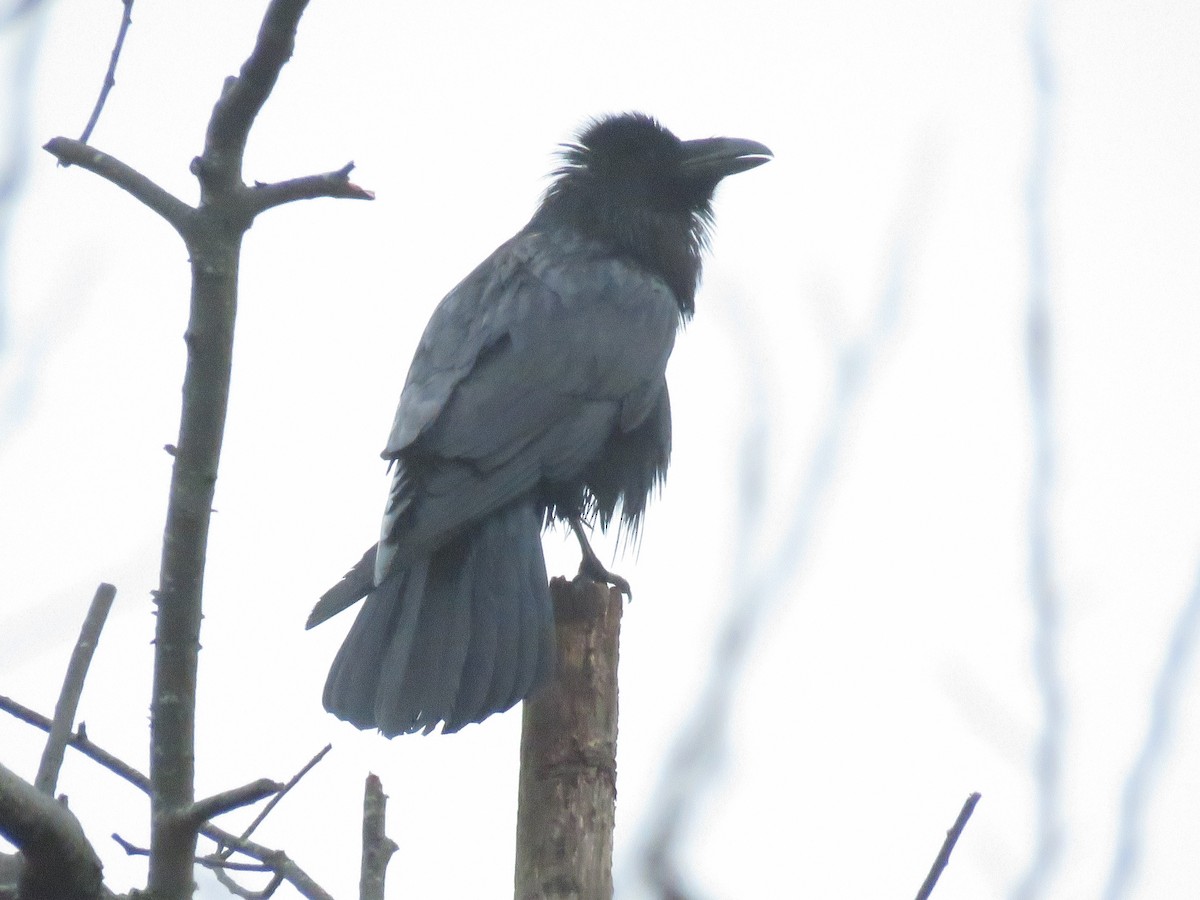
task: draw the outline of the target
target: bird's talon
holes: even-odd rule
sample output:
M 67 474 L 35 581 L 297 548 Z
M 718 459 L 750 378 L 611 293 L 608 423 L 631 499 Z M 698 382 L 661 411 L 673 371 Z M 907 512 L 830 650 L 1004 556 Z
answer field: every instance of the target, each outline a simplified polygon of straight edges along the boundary
M 597 563 L 593 566 L 589 566 L 586 559 L 581 564 L 575 580 L 586 579 L 599 584 L 617 588 L 624 597 L 632 600 L 631 587 L 628 580 L 605 569 Z
M 587 540 L 580 521 L 578 517 L 571 517 L 570 526 L 580 545 L 582 557 L 576 578 L 587 578 L 595 582 L 618 588 L 621 594 L 632 600 L 631 586 L 627 580 L 606 569 L 602 564 Z

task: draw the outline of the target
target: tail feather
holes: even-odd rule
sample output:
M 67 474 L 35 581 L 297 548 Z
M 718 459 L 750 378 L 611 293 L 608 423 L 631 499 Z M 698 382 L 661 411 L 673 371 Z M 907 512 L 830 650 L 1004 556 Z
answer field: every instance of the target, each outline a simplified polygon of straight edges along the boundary
M 511 611 L 505 607 L 499 590 L 502 579 L 472 578 L 470 604 L 470 635 L 453 712 L 446 720 L 442 731 L 451 733 L 470 723 L 477 722 L 502 708 L 487 702 L 494 683 L 505 675 L 497 670 L 502 654 L 501 633 L 505 619 L 511 617 Z M 495 545 L 486 541 L 473 545 L 472 566 L 484 572 L 495 572 L 501 560 L 495 558 Z M 503 655 L 511 652 L 505 641 Z
M 378 543 L 369 549 L 358 563 L 333 587 L 323 594 L 311 612 L 306 623 L 306 629 L 312 628 L 353 605 L 373 591 Z
M 501 509 L 427 558 L 393 573 L 371 592 L 333 665 L 325 689 L 325 709 L 361 728 L 376 727 L 387 735 L 433 730 L 440 721 L 447 733 L 507 709 L 529 695 L 553 671 L 554 625 L 540 537 L 540 521 L 532 502 Z
M 547 664 L 553 659 L 554 643 L 554 622 L 552 608 L 548 593 L 548 584 L 543 555 L 539 553 L 532 557 L 523 557 L 518 560 L 518 570 L 514 573 L 516 581 L 529 595 L 540 586 L 545 597 L 545 602 L 540 604 L 523 604 L 521 608 L 521 641 L 513 689 L 504 708 L 510 707 L 521 700 L 543 681 Z
M 324 689 L 323 704 L 327 710 L 360 728 L 376 727 L 376 701 L 385 659 L 407 652 L 414 638 L 424 576 L 424 564 L 407 571 L 396 572 L 369 595 L 334 660 Z M 415 599 L 415 603 L 397 603 L 396 598 Z M 406 589 L 415 583 L 418 589 L 411 592 Z

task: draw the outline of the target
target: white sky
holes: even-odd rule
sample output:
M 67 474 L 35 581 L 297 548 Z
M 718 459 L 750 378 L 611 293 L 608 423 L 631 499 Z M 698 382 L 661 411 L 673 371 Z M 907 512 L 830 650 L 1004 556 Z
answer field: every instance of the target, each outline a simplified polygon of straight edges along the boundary
M 684 138 L 723 134 L 765 141 L 777 159 L 721 188 L 713 253 L 695 315 L 670 364 L 676 449 L 667 491 L 651 508 L 640 553 L 615 562 L 636 588 L 623 628 L 617 855 L 619 896 L 641 898 L 634 853 L 668 749 L 709 667 L 716 629 L 748 576 L 733 569 L 744 429 L 765 420 L 765 505 L 755 526 L 751 567 L 779 553 L 797 565 L 771 584 L 773 604 L 736 703 L 729 757 L 693 829 L 686 862 L 702 897 L 911 897 L 968 792 L 984 795 L 935 897 L 990 898 L 1012 893 L 1033 854 L 1035 791 L 1030 765 L 1042 718 L 1032 670 L 1026 512 L 1032 443 L 1023 347 L 1028 280 L 1025 193 L 1034 113 L 1026 6 L 989 3 L 317 3 L 303 19 L 296 54 L 253 132 L 245 178 L 269 181 L 359 163 L 354 180 L 378 193 L 376 203 L 313 201 L 263 215 L 245 241 L 234 386 L 209 555 L 201 677 L 198 790 L 203 795 L 263 776 L 285 779 L 328 740 L 336 748 L 257 834 L 285 850 L 337 897 L 356 892 L 362 776 L 377 771 L 390 795 L 391 896 L 469 898 L 511 894 L 519 714 L 502 715 L 453 737 L 383 739 L 340 725 L 320 709 L 320 685 L 350 617 L 305 634 L 309 605 L 374 540 L 386 482 L 379 456 L 414 344 L 439 297 L 530 215 L 559 142 L 589 116 L 631 108 L 653 113 Z M 1165 1 L 1131 4 L 1054 2 L 1047 17 L 1055 78 L 1048 210 L 1057 476 L 1052 516 L 1067 706 L 1060 863 L 1034 896 L 1100 897 L 1112 866 L 1122 785 L 1147 728 L 1152 688 L 1200 557 L 1200 5 Z M 0 402 L 0 691 L 49 712 L 88 599 L 101 579 L 121 590 L 82 702 L 91 738 L 145 768 L 152 606 L 170 460 L 160 447 L 176 438 L 188 277 L 184 248 L 169 227 L 105 182 L 35 150 L 10 244 Z M 220 84 L 249 52 L 263 3 L 140 3 L 96 143 L 192 203 L 197 189 L 188 171 Z M 1127 897 L 1193 896 L 1200 888 L 1200 692 L 1186 667 L 1141 836 L 1141 864 Z M 32 142 L 81 130 L 108 60 L 120 5 L 61 0 L 48 17 L 33 93 Z M 803 545 L 778 547 L 834 396 L 838 350 L 868 330 L 903 246 L 898 321 L 877 352 Z M 60 781 L 120 890 L 145 879 L 106 835 L 147 844 L 147 803 L 129 787 L 74 756 Z M 42 740 L 23 725 L 0 718 L 3 761 L 32 776 Z M 555 533 L 545 539 L 551 573 L 574 573 L 574 543 Z

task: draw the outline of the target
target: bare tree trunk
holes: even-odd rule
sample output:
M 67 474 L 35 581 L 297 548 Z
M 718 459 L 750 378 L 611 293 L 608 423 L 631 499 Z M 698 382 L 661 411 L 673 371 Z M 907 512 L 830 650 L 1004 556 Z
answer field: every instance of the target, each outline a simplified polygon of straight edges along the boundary
M 612 897 L 612 857 L 616 791 L 617 669 L 622 597 L 618 590 L 589 581 L 571 582 L 559 577 L 550 583 L 555 608 L 558 656 L 555 680 L 524 704 L 520 770 L 515 889 L 516 900 L 539 898 L 573 898 L 596 900 Z

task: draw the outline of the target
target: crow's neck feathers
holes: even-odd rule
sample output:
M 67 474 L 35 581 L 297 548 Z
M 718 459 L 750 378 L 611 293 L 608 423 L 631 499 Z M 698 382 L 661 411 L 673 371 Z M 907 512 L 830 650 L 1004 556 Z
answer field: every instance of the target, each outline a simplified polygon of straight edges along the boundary
M 684 153 L 682 142 L 652 118 L 634 113 L 600 120 L 584 130 L 576 143 L 564 146 L 563 164 L 556 172 L 530 227 L 569 227 L 594 240 L 602 241 L 664 279 L 675 295 L 683 318 L 690 318 L 712 217 L 712 198 L 717 181 L 686 176 L 681 165 Z

